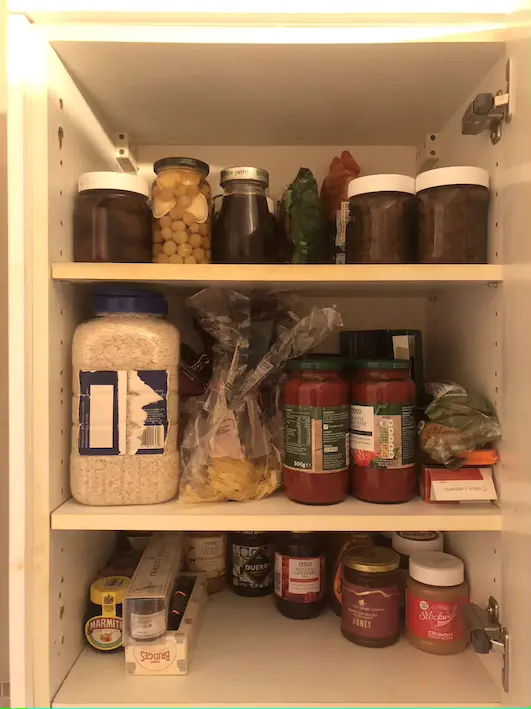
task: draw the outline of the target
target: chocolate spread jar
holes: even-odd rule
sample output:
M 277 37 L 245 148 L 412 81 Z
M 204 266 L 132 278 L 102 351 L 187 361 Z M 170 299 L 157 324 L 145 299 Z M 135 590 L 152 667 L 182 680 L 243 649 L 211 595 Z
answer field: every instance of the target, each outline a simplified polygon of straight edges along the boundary
M 385 647 L 393 644 L 398 640 L 400 633 L 400 584 L 399 555 L 391 549 L 380 547 L 368 546 L 354 550 L 343 559 L 342 611 L 341 632 L 347 639 L 354 643 L 368 647 Z
M 410 557 L 406 597 L 406 625 L 408 641 L 416 648 L 433 654 L 446 655 L 459 653 L 467 647 L 469 640 L 469 633 L 461 617 L 461 608 L 469 602 L 469 587 L 464 575 L 464 564 L 459 558 L 443 552 L 431 551 L 415 554 Z

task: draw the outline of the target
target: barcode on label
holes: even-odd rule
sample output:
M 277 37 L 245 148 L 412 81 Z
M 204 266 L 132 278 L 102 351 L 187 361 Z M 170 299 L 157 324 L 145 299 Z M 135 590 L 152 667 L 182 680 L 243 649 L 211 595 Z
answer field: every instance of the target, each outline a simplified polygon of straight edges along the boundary
M 164 425 L 154 425 L 145 427 L 142 436 L 140 449 L 160 448 L 164 447 Z

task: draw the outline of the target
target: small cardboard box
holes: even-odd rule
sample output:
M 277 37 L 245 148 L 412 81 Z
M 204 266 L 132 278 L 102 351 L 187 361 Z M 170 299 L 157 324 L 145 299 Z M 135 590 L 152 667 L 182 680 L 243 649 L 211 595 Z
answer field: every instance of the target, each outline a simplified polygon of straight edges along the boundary
M 444 467 L 422 466 L 421 487 L 421 497 L 428 503 L 482 502 L 497 500 L 497 495 L 493 478 L 493 472 L 491 467 L 465 467 L 454 471 Z
M 195 582 L 178 630 L 173 631 L 167 630 L 164 636 L 156 641 L 126 646 L 125 651 L 125 662 L 126 674 L 131 675 L 155 676 L 170 675 L 186 675 L 189 670 L 190 658 L 198 633 L 202 621 L 207 600 L 207 575 L 203 573 L 196 574 L 184 573 L 180 576 L 195 577 Z

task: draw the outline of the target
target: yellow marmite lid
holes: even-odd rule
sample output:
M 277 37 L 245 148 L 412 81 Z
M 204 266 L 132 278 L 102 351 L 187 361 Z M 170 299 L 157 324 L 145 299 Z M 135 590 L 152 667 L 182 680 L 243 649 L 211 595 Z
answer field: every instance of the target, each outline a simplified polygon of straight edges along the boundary
M 99 579 L 92 583 L 90 590 L 90 599 L 92 603 L 102 606 L 115 606 L 122 603 L 124 599 L 129 586 L 131 582 L 130 578 L 123 576 L 108 576 Z

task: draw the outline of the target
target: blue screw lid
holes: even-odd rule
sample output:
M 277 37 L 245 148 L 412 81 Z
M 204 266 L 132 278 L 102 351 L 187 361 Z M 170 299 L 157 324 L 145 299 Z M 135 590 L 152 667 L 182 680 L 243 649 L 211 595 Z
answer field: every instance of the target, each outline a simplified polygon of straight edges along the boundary
M 167 316 L 168 310 L 168 305 L 165 296 L 160 291 L 137 289 L 110 285 L 96 289 L 93 293 L 93 309 L 95 314 L 112 313 L 133 313 L 159 315 Z

